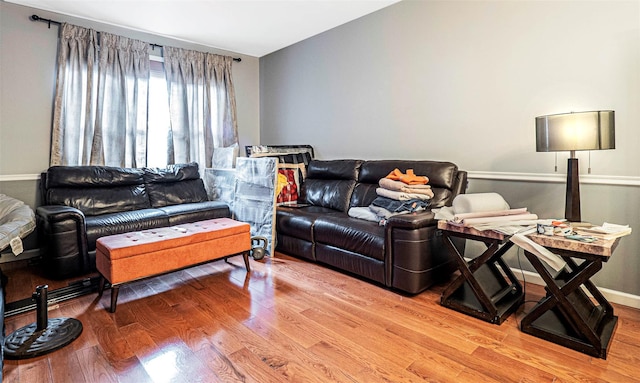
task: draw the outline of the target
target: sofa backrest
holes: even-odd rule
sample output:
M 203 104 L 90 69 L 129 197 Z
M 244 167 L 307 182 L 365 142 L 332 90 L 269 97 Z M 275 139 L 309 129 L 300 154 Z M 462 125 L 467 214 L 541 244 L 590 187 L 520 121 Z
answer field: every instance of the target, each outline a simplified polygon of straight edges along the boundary
M 61 205 L 70 206 L 78 209 L 89 216 L 126 211 L 137 210 L 150 207 L 149 199 L 143 182 L 143 171 L 139 169 L 124 168 L 101 166 L 54 166 L 49 168 L 43 176 L 43 205 Z
M 149 198 L 151 207 L 155 208 L 184 203 L 193 203 L 207 201 L 208 199 L 206 190 L 203 181 L 200 177 L 197 163 L 183 164 L 169 165 L 166 169 L 152 168 L 144 168 L 144 181 Z
M 140 169 L 99 166 L 52 166 L 42 176 L 43 205 L 62 205 L 74 207 L 89 216 L 160 207 L 185 203 L 203 202 L 208 200 L 207 194 L 203 181 L 200 177 L 197 163 L 170 165 L 165 169 L 151 168 Z
M 457 165 L 447 162 L 410 160 L 377 160 L 373 161 L 366 161 L 361 164 L 358 177 L 358 181 L 350 201 L 350 206 L 368 206 L 377 197 L 376 190 L 380 179 L 385 177 L 395 169 L 399 169 L 401 172 L 406 173 L 407 169 L 413 169 L 414 173 L 419 176 L 427 176 L 429 179 L 428 184 L 431 185 L 434 195 L 429 206 L 433 208 L 441 207 L 447 205 L 451 205 L 453 199 L 460 189 L 458 170 Z
M 306 170 L 306 177 L 301 188 L 300 199 L 299 203 L 304 203 L 329 208 L 340 211 L 347 212 L 362 161 L 358 160 L 312 160 L 309 164 Z

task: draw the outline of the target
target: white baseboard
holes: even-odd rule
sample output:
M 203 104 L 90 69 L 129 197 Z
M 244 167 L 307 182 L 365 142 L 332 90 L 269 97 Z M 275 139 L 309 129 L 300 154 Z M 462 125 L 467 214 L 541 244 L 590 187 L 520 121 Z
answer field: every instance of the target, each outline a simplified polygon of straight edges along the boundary
M 609 302 L 618 304 L 634 308 L 640 309 L 640 296 L 600 287 L 596 287 Z M 526 282 L 538 285 L 544 286 L 545 284 L 542 278 L 538 274 L 534 272 L 511 268 L 512 272 L 516 275 L 517 278 L 521 280 L 523 275 Z

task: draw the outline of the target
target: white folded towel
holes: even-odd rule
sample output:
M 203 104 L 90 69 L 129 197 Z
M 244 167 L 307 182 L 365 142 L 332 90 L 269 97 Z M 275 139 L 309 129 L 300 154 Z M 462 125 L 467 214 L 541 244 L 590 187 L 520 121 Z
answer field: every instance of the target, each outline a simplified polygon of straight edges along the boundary
M 406 191 L 407 188 L 416 189 L 431 189 L 431 185 L 424 185 L 420 184 L 414 185 L 409 185 L 403 182 L 389 179 L 387 178 L 381 178 L 379 182 L 380 187 L 390 190 L 399 191 Z
M 383 188 L 377 188 L 376 191 L 377 195 L 399 201 L 406 201 L 414 199 L 427 200 L 431 198 L 428 194 L 408 193 L 403 192 L 399 191 L 394 191 Z

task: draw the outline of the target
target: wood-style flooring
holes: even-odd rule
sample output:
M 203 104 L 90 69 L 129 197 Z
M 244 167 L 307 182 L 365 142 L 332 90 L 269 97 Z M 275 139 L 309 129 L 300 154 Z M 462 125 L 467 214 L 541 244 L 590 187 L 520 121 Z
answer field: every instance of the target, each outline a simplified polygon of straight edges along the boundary
M 50 307 L 49 317 L 75 317 L 83 323 L 84 329 L 80 337 L 64 348 L 44 356 L 20 361 L 4 360 L 4 382 L 260 382 L 629 382 L 640 382 L 640 310 L 614 305 L 619 323 L 606 360 L 595 358 L 522 333 L 518 326 L 523 315 L 543 293 L 541 286 L 527 285 L 527 303 L 501 325 L 490 324 L 439 306 L 439 297 L 445 285 L 438 285 L 415 297 L 404 296 L 318 265 L 278 254 L 274 258 L 251 262 L 252 272 L 247 276 L 241 257 L 230 258 L 229 263 L 219 261 L 154 278 L 150 278 L 121 287 L 116 314 L 108 313 L 109 291 L 100 299 L 94 293 Z M 5 319 L 7 334 L 36 320 L 34 311 Z M 23 289 L 22 297 L 29 296 L 35 287 L 22 279 L 16 287 L 11 281 L 7 289 Z

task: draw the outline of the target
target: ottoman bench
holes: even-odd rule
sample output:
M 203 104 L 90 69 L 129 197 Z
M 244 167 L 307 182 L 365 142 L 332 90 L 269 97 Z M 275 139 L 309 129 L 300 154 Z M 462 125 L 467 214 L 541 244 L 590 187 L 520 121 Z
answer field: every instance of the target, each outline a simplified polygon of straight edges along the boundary
M 101 296 L 107 280 L 111 285 L 111 303 L 109 311 L 115 313 L 119 288 L 121 284 L 178 270 L 215 260 L 242 254 L 247 272 L 250 272 L 249 255 L 251 248 L 250 225 L 227 218 L 219 218 L 192 223 L 101 237 L 96 241 L 96 266 L 101 276 L 98 294 Z

